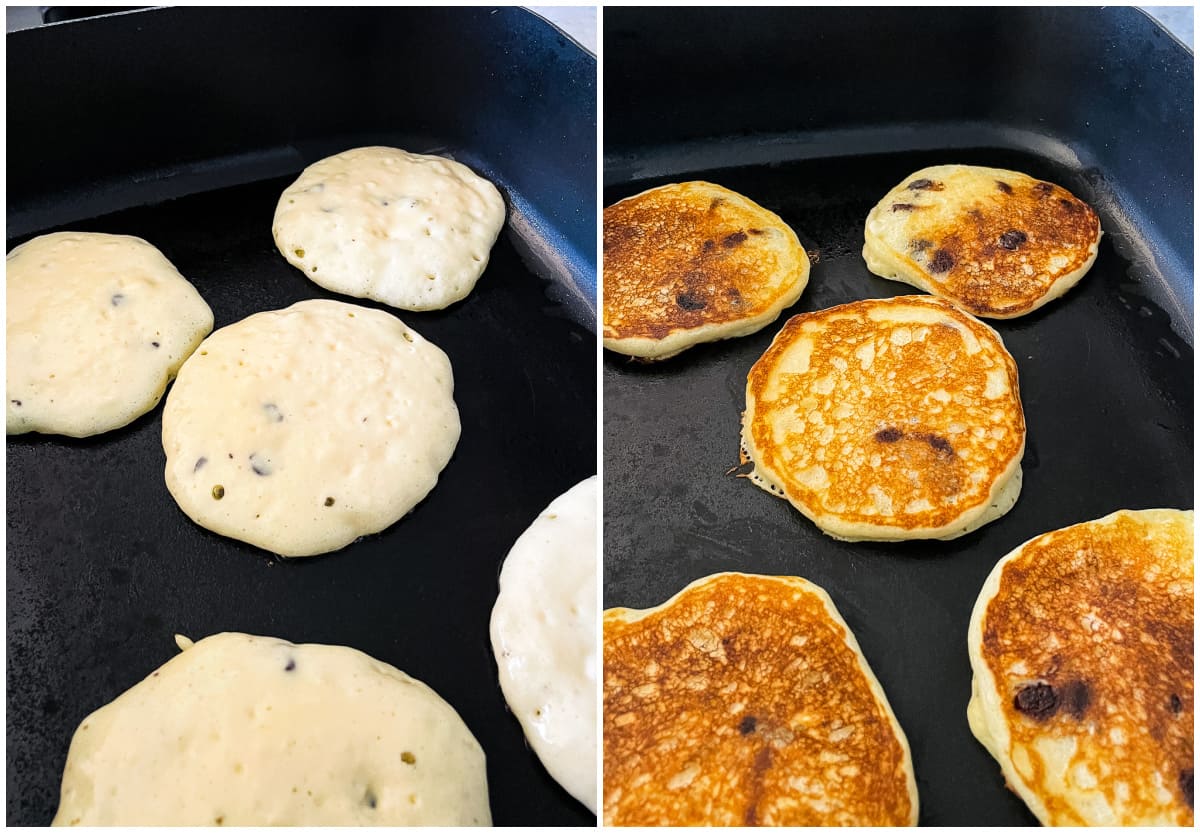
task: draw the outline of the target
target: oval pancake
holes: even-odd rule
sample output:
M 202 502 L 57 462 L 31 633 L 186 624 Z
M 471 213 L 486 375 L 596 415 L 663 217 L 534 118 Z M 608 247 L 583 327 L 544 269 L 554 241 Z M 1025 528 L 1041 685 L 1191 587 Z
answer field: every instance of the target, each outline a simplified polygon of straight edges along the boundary
M 695 581 L 660 607 L 645 610 L 611 609 L 604 613 L 604 822 L 606 826 L 695 825 L 915 825 L 919 804 L 908 743 L 853 635 L 824 591 L 801 578 L 721 573 Z
M 903 296 L 890 299 L 870 299 L 792 317 L 749 373 L 742 436 L 743 454 L 755 464 L 750 479 L 763 489 L 786 499 L 830 536 L 843 540 L 952 539 L 1007 513 L 1019 496 L 1025 431 L 1016 366 L 997 333 L 946 301 L 928 296 Z
M 1041 535 L 1020 546 L 997 564 L 983 587 L 971 618 L 968 645 L 974 677 L 968 716 L 972 732 L 1000 764 L 1005 780 L 1044 825 L 1194 825 L 1194 597 L 1193 512 L 1158 509 L 1116 512 L 1106 517 Z
M 807 284 L 810 266 L 808 256 L 792 229 L 778 216 L 741 195 L 720 186 L 705 182 L 688 182 L 658 187 L 628 198 L 603 210 L 603 336 L 606 349 L 647 360 L 667 359 L 696 344 L 747 335 L 775 320 L 783 309 L 796 302 Z
M 1102 231 L 1095 211 L 1064 188 L 1015 171 L 964 165 L 943 165 L 918 170 L 894 188 L 871 210 L 866 221 L 863 256 L 870 271 L 882 277 L 905 282 L 949 300 L 980 317 L 1007 319 L 1027 314 L 1065 293 L 1085 275 L 1095 260 Z

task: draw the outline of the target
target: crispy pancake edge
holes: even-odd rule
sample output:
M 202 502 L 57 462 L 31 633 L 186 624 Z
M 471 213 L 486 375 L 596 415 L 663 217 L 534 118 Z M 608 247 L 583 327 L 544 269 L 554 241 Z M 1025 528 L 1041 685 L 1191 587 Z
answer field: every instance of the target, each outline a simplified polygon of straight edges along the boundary
M 926 178 L 947 167 L 973 168 L 981 173 L 1015 175 L 1024 178 L 1035 179 L 1024 172 L 978 166 L 950 164 L 926 167 L 911 174 L 894 187 L 872 208 L 864 222 L 864 244 L 862 256 L 869 271 L 882 278 L 908 284 L 954 303 L 977 317 L 1001 320 L 1012 319 L 1029 314 L 1063 295 L 1081 281 L 1091 269 L 1098 255 L 1098 245 L 1104 233 L 1094 210 L 1088 205 L 1088 209 L 1096 220 L 1097 233 L 1087 249 L 1088 254 L 1084 262 L 1075 270 L 1063 273 L 1051 285 L 1047 291 L 1021 308 L 1000 310 L 981 309 L 969 304 L 963 299 L 947 295 L 930 280 L 923 267 L 911 259 L 903 256 L 877 236 L 869 232 L 870 221 L 890 203 L 894 204 L 906 188 L 906 183 Z M 1061 186 L 1057 186 L 1077 200 L 1080 199 Z
M 757 315 L 736 320 L 690 328 L 673 330 L 661 339 L 639 336 L 613 337 L 603 336 L 603 347 L 614 352 L 647 361 L 660 361 L 671 358 L 698 344 L 746 336 L 762 329 L 777 319 L 784 310 L 797 302 L 808 284 L 811 273 L 811 260 L 792 228 L 775 213 L 742 194 L 715 183 L 699 180 L 690 180 L 651 188 L 613 203 L 609 208 L 663 189 L 684 185 L 696 185 L 714 189 L 733 195 L 749 204 L 747 208 L 761 215 L 765 225 L 774 226 L 787 237 L 789 252 L 798 265 L 799 274 L 795 276 L 794 285 L 782 295 L 765 311 Z M 603 255 L 602 251 L 601 274 L 601 309 L 603 312 Z M 605 330 L 602 321 L 601 332 Z
M 754 417 L 754 399 L 748 373 L 745 409 L 742 414 L 741 449 L 744 456 L 754 463 L 754 476 L 748 478 L 752 483 L 770 494 L 788 501 L 794 508 L 811 521 L 825 534 L 835 539 L 849 542 L 870 541 L 896 541 L 921 539 L 950 540 L 966 535 L 1001 517 L 1013 508 L 1020 494 L 1023 483 L 1022 463 L 1027 433 L 1023 435 L 1020 451 L 1014 457 L 1008 469 L 995 479 L 987 499 L 962 513 L 953 521 L 940 527 L 916 527 L 907 529 L 891 525 L 843 522 L 832 516 L 822 517 L 788 494 L 781 483 L 759 464 L 750 426 Z M 914 295 L 885 299 L 867 299 L 839 306 L 849 306 L 876 301 L 905 301 L 942 306 L 950 302 L 935 296 Z M 959 308 L 950 305 L 954 312 L 967 317 L 994 337 L 1014 368 L 1015 362 L 999 334 L 995 330 Z M 800 316 L 793 316 L 776 335 L 764 355 L 774 347 L 791 321 Z M 805 314 L 818 314 L 840 308 L 832 307 Z M 1024 429 L 1023 406 L 1022 402 L 1022 425 Z M 1020 403 L 1019 385 L 1016 391 Z
M 877 678 L 874 674 L 852 630 L 841 615 L 829 594 L 819 585 L 798 576 L 778 576 L 726 571 L 695 579 L 660 605 L 642 609 L 618 607 L 604 610 L 602 628 L 611 622 L 623 625 L 631 625 L 658 613 L 666 611 L 687 595 L 711 583 L 716 583 L 729 578 L 780 583 L 787 587 L 810 593 L 819 599 L 831 621 L 842 628 L 846 636 L 844 644 L 855 654 L 857 664 L 875 700 L 881 707 L 901 748 L 906 765 L 906 780 L 910 802 L 909 826 L 916 826 L 919 815 L 919 798 L 909 742 Z M 602 821 L 605 826 L 612 826 L 606 812 Z M 603 680 L 601 686 L 603 701 Z
M 1048 535 L 1075 527 L 1111 522 L 1121 516 L 1139 516 L 1145 513 L 1182 512 L 1188 516 L 1189 523 L 1193 523 L 1193 511 L 1164 508 L 1145 510 L 1118 510 L 1102 517 L 1039 534 L 1021 544 L 999 560 L 985 581 L 973 608 L 968 630 L 967 645 L 972 674 L 972 690 L 966 713 L 968 724 L 975 738 L 999 764 L 1006 785 L 1023 800 L 1043 826 L 1054 824 L 1050 812 L 1035 790 L 1029 786 L 1017 771 L 1007 752 L 1011 744 L 1011 735 L 1004 719 L 989 720 L 988 715 L 1003 715 L 997 682 L 982 654 L 983 635 L 982 624 L 990 604 L 998 594 L 1004 569 L 1011 562 L 1021 557 L 1028 545 Z

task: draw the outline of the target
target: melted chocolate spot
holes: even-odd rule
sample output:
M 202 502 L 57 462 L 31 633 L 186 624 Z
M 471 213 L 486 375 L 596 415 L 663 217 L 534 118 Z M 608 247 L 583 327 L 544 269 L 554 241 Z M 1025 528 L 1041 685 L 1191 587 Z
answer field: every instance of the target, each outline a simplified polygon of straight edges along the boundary
M 278 423 L 283 421 L 284 417 L 276 405 L 272 403 L 267 403 L 263 405 L 264 410 L 271 421 Z
M 124 294 L 118 293 L 111 295 L 111 302 L 112 306 L 116 307 L 121 305 L 125 298 Z
M 996 184 L 999 190 L 1006 195 L 1014 193 L 1012 187 L 1006 183 L 1002 181 L 997 180 Z
M 715 245 L 714 241 L 710 240 L 705 240 L 702 246 L 703 251 L 707 252 L 711 252 L 715 249 Z
M 898 428 L 892 427 L 887 427 L 875 433 L 874 438 L 879 441 L 886 443 L 893 443 L 898 441 L 903 438 L 903 434 Z
M 764 230 L 751 228 L 752 229 L 748 229 L 749 234 L 754 235 L 761 235 L 765 233 Z
M 955 263 L 955 257 L 944 249 L 940 249 L 935 252 L 929 264 L 929 268 L 932 272 L 939 273 L 944 273 L 950 271 L 953 267 Z
M 194 466 L 193 473 L 198 472 L 207 462 L 207 458 L 202 456 L 198 458 Z
M 21 407 L 22 405 L 22 401 L 18 399 L 12 399 L 11 402 L 15 407 Z
M 754 732 L 756 728 L 757 722 L 756 718 L 752 716 L 746 716 L 740 723 L 738 729 L 742 735 L 748 735 Z
M 1024 232 L 1017 230 L 1009 230 L 1000 236 L 998 243 L 1001 247 L 1007 250 L 1015 250 L 1021 245 L 1027 241 L 1027 236 Z
M 1014 708 L 1019 712 L 1027 715 L 1037 720 L 1045 720 L 1054 715 L 1058 708 L 1059 702 L 1058 696 L 1052 686 L 1041 682 L 1028 685 L 1019 690 L 1014 699 Z
M 685 310 L 692 311 L 697 311 L 706 308 L 707 304 L 704 300 L 695 297 L 687 293 L 682 293 L 676 296 L 676 302 L 679 307 Z
M 1074 719 L 1081 719 L 1090 703 L 1090 690 L 1087 684 L 1082 681 L 1076 680 L 1066 685 L 1062 690 L 1062 704 Z
M 953 446 L 944 438 L 940 436 L 932 434 L 925 434 L 920 438 L 927 442 L 936 452 L 943 456 L 954 456 L 954 451 Z
M 284 668 L 285 672 L 290 672 L 295 670 L 296 664 L 294 658 L 289 658 L 287 663 Z
M 1173 714 L 1179 714 L 1182 709 L 1182 702 L 1178 695 L 1172 694 L 1169 701 L 1169 708 Z
M 1182 795 L 1189 808 L 1194 808 L 1194 770 L 1190 768 L 1181 771 L 1178 781 Z
M 740 231 L 727 235 L 722 241 L 722 246 L 728 249 L 734 248 L 744 242 L 747 238 L 747 234 Z
M 257 459 L 257 454 L 251 454 L 249 459 L 250 459 L 252 471 L 259 476 L 267 476 L 271 474 L 271 469 L 268 462 Z
M 1039 195 L 1044 196 L 1050 193 L 1054 190 L 1054 186 L 1052 184 L 1045 182 L 1039 182 L 1034 185 L 1032 190 Z
M 374 810 L 377 806 L 377 799 L 375 795 L 372 791 L 368 790 L 364 797 L 364 804 Z
M 1078 203 L 1072 200 L 1061 198 L 1058 201 L 1061 206 L 1069 213 L 1078 213 L 1082 211 L 1082 206 Z
M 156 348 L 156 349 L 160 347 L 160 343 L 157 341 L 151 341 L 152 347 Z
M 915 180 L 907 185 L 907 189 L 915 191 L 920 190 L 926 190 L 933 189 L 935 183 L 931 180 L 924 178 Z
M 906 203 L 896 203 L 891 205 L 891 210 L 893 213 L 899 211 L 910 212 L 918 208 L 914 204 Z
M 710 211 L 714 210 L 725 203 L 725 199 L 720 197 L 716 197 L 711 200 L 709 208 Z

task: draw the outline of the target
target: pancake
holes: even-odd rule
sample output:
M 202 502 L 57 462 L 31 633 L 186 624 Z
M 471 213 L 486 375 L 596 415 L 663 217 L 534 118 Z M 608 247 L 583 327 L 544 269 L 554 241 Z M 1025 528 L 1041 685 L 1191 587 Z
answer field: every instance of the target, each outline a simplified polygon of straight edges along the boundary
M 1089 206 L 1062 187 L 1013 171 L 964 165 L 942 165 L 918 170 L 890 191 L 871 211 L 866 222 L 863 256 L 870 271 L 882 277 L 905 282 L 949 300 L 977 316 L 1004 319 L 1028 314 L 1067 292 L 1089 271 L 1097 255 L 1101 231 L 1098 217 Z
M 370 299 L 406 310 L 438 310 L 468 296 L 483 272 L 506 215 L 503 198 L 494 186 L 461 163 L 441 156 L 416 154 L 389 147 L 368 147 L 351 149 L 319 161 L 305 169 L 279 199 L 273 221 L 273 234 L 280 253 L 315 284 L 335 292 Z
M 697 580 L 659 607 L 641 611 L 617 608 L 604 613 L 604 822 L 606 826 L 731 825 L 915 825 L 919 812 L 909 744 L 851 632 L 824 591 L 801 578 L 722 573 Z
M 213 333 L 182 368 L 164 409 L 162 439 L 166 454 L 165 483 L 180 508 L 200 526 L 282 556 L 309 556 L 329 552 L 395 524 L 430 493 L 457 446 L 460 427 L 449 358 L 437 347 L 387 312 L 329 300 L 308 300 L 282 310 L 258 313 Z
M 94 233 L 62 232 L 37 237 L 12 250 L 6 258 L 7 434 L 35 432 L 84 438 L 123 427 L 157 406 L 169 382 L 213 326 L 213 313 L 197 291 L 155 247 L 137 237 Z
M 904 296 L 890 299 L 870 299 L 792 317 L 749 373 L 742 436 L 743 454 L 755 464 L 750 479 L 762 488 L 785 499 L 832 537 L 843 540 L 951 539 L 965 534 L 1007 513 L 1019 496 L 1025 427 L 1015 363 L 994 330 L 945 301 L 927 296 Z
M 628 198 L 603 210 L 603 344 L 612 351 L 648 360 L 667 359 L 696 344 L 747 335 L 763 328 L 800 297 L 809 277 L 810 261 L 794 232 L 777 215 L 737 193 L 707 182 L 688 182 L 658 187 Z
M 425 684 L 355 649 L 325 645 L 295 645 L 281 639 L 223 632 L 195 643 L 177 636 L 182 652 L 119 697 L 86 717 L 73 736 L 65 767 L 55 826 L 261 826 L 490 825 L 484 752 L 454 709 Z
M 551 502 L 514 544 L 501 569 L 499 594 L 492 612 L 490 632 L 502 690 L 513 715 L 520 721 L 528 742 L 553 778 L 594 813 L 596 809 L 597 603 L 598 564 L 596 547 L 598 487 L 595 476 L 584 480 Z
M 1005 780 L 1044 825 L 1194 826 L 1194 589 L 1193 512 L 1164 509 L 1117 512 L 1103 518 L 1041 535 L 1023 544 L 998 563 L 984 585 L 971 617 L 968 646 L 974 677 L 968 716 L 972 732 L 1000 764 Z

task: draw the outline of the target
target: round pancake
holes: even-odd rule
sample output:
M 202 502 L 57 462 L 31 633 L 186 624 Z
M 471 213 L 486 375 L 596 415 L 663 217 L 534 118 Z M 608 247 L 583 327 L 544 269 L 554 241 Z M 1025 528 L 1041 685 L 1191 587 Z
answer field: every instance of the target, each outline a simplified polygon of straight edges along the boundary
M 490 821 L 484 752 L 457 713 L 429 687 L 394 668 L 349 647 L 295 644 L 272 638 L 225 632 L 197 642 L 177 637 L 183 652 L 113 701 L 85 718 L 73 737 L 66 762 L 55 825 L 260 826 L 489 825 Z
M 1194 576 L 1192 511 L 1158 510 L 1120 511 L 1103 518 L 1041 535 L 1020 546 L 997 564 L 982 589 L 971 619 L 968 644 L 974 680 L 968 716 L 972 732 L 999 762 L 1005 779 L 1044 825 L 1194 825 Z
M 908 743 L 854 637 L 825 592 L 804 579 L 724 573 L 700 579 L 657 608 L 641 611 L 616 608 L 604 613 L 604 823 L 609 826 L 690 825 L 915 825 L 918 814 L 918 800 Z
M 973 166 L 945 165 L 918 170 L 890 191 L 871 211 L 866 222 L 863 256 L 870 271 L 882 277 L 905 282 L 949 300 L 980 317 L 1006 319 L 1027 314 L 1065 293 L 1085 275 L 1096 259 L 1101 232 L 1098 216 L 1088 205 L 1063 188 L 1013 171 Z
M 687 182 L 654 188 L 605 208 L 603 222 L 603 345 L 613 351 L 649 360 L 669 358 L 696 344 L 747 335 L 760 330 L 800 297 L 809 277 L 810 261 L 794 232 L 778 216 L 741 195 L 708 182 Z
M 927 296 L 904 296 L 890 299 L 871 299 L 792 317 L 749 373 L 742 436 L 743 454 L 755 463 L 750 479 L 762 488 L 785 499 L 832 537 L 844 540 L 952 539 L 969 532 L 1009 511 L 1019 495 L 1025 428 L 1015 363 L 995 331 L 947 302 Z
M 506 557 L 500 575 L 500 592 L 491 615 L 491 638 L 505 700 L 522 725 L 525 737 L 548 771 L 569 793 L 595 813 L 596 808 L 597 592 L 597 479 L 593 476 L 578 484 L 554 500 L 519 538 Z
M 282 310 L 259 313 L 213 333 L 184 365 L 165 405 L 163 424 L 167 487 L 182 510 L 200 526 L 284 556 L 310 556 L 341 548 L 358 537 L 383 530 L 404 516 L 432 490 L 456 446 L 460 431 L 450 362 L 442 351 L 386 312 L 328 300 L 309 300 Z
M 214 325 L 212 312 L 196 290 L 155 247 L 137 237 L 91 233 L 62 232 L 37 237 L 12 250 L 6 258 L 6 358 L 7 434 L 37 432 L 78 437 L 91 436 L 122 427 L 157 406 L 170 379 Z
M 273 232 L 277 247 L 287 260 L 315 283 L 334 292 L 371 299 L 399 308 L 413 311 L 440 309 L 466 297 L 482 274 L 505 218 L 504 200 L 494 186 L 459 162 L 438 156 L 414 154 L 388 147 L 365 147 L 346 151 L 311 164 L 281 196 L 274 215 Z

